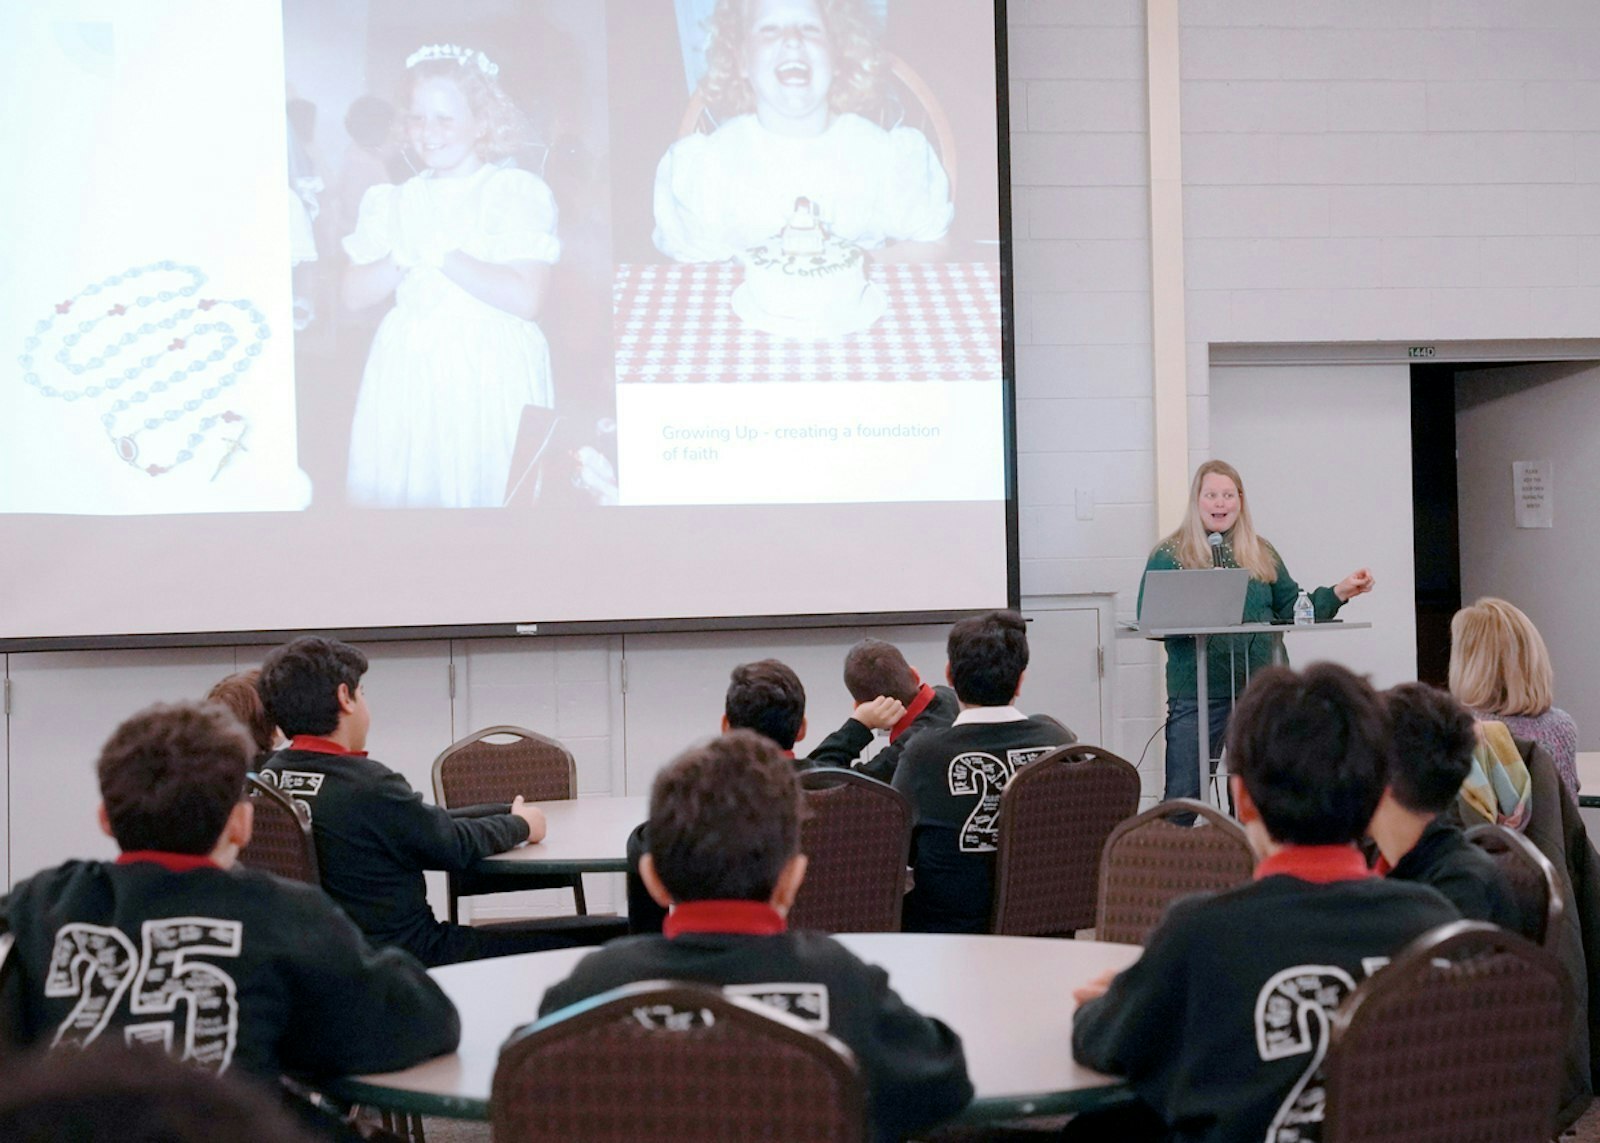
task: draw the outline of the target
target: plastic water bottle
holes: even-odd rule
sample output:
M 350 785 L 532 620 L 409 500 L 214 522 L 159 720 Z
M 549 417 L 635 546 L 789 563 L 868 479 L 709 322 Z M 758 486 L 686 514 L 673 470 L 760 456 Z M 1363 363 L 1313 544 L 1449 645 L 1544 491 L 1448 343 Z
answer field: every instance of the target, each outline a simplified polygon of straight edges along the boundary
M 1299 593 L 1293 609 L 1293 618 L 1295 626 L 1311 625 L 1315 623 L 1314 606 L 1307 592 L 1303 588 Z

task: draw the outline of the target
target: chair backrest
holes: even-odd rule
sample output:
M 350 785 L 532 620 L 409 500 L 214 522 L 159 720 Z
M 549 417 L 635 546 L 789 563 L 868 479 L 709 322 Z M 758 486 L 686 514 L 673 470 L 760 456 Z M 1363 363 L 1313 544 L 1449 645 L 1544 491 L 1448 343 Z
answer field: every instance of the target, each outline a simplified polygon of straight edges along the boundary
M 877 118 L 878 125 L 888 129 L 903 125 L 915 128 L 922 132 L 933 146 L 948 178 L 952 200 L 955 196 L 959 166 L 955 133 L 940 102 L 927 83 L 916 70 L 895 54 L 882 52 L 889 80 L 886 85 L 884 106 Z M 690 96 L 680 120 L 678 134 L 680 138 L 701 131 L 709 133 L 719 125 L 706 105 L 701 89 L 697 86 Z
M 510 802 L 519 795 L 530 801 L 557 801 L 577 796 L 576 760 L 570 751 L 557 740 L 524 728 L 501 724 L 476 731 L 448 747 L 433 761 L 432 775 L 436 804 L 451 807 Z M 489 738 L 507 738 L 511 740 L 494 742 Z
M 881 781 L 843 769 L 827 768 L 803 772 L 800 781 L 808 815 L 801 826 L 801 849 L 808 857 L 807 874 L 788 916 L 789 926 L 829 932 L 899 932 L 913 819 L 911 803 L 898 791 Z
M 1141 785 L 1137 770 L 1125 760 L 1098 747 L 1078 744 L 1061 747 L 1017 770 L 1000 797 L 994 897 L 991 931 L 1005 935 L 1064 936 L 1095 925 L 1100 856 L 1111 829 L 1137 811 Z
M 1468 829 L 1465 834 L 1466 839 L 1490 855 L 1507 876 L 1523 919 L 1517 931 L 1534 942 L 1543 945 L 1550 933 L 1554 932 L 1565 907 L 1554 868 L 1542 852 L 1520 833 L 1495 824 L 1485 823 Z
M 303 802 L 283 794 L 276 786 L 251 773 L 246 779 L 253 810 L 253 828 L 250 843 L 239 852 L 239 861 L 247 867 L 258 868 L 285 878 L 321 885 L 309 808 Z
M 693 1139 L 787 1139 L 852 1143 L 866 1137 L 865 1098 L 851 1052 L 830 1036 L 809 1030 L 801 1020 L 756 1002 L 697 985 L 655 982 L 625 986 L 553 1014 L 514 1034 L 501 1049 L 490 1098 L 491 1130 L 496 1143 L 584 1140 L 588 1143 L 650 1143 Z
M 1543 1143 L 1553 1137 L 1573 994 L 1569 983 L 1553 955 L 1512 932 L 1485 923 L 1460 921 L 1423 935 L 1357 987 L 1333 1015 L 1326 1059 L 1324 1143 Z
M 1217 891 L 1249 882 L 1256 861 L 1245 830 L 1237 822 L 1196 799 L 1171 799 L 1118 824 L 1108 837 L 1100 860 L 1099 889 L 1095 927 L 1097 940 L 1142 945 L 1174 899 L 1197 892 Z M 1175 824 L 1170 818 L 1194 815 L 1201 821 L 1195 826 Z

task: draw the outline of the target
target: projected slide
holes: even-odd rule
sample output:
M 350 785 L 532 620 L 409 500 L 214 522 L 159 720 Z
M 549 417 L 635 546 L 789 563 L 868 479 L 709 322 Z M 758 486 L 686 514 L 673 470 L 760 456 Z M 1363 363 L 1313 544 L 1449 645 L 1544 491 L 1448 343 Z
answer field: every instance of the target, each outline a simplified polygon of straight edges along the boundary
M 0 639 L 65 634 L 940 610 L 1003 604 L 1007 581 L 1005 400 L 994 0 L 34 0 L 0 5 L 0 101 L 10 144 L 0 200 L 0 515 L 14 541 L 0 560 Z M 961 547 L 913 587 L 865 546 L 901 527 L 959 534 Z M 763 577 L 798 545 L 829 571 L 771 585 Z M 82 552 L 160 552 L 106 580 Z M 368 569 L 359 591 L 328 592 L 322 558 Z
M 26 92 L 26 101 L 7 101 L 10 168 L 0 180 L 0 215 L 6 219 L 0 309 L 11 367 L 0 382 L 0 512 L 124 514 L 293 510 L 309 503 L 310 485 L 298 468 L 290 312 L 283 279 L 289 255 L 286 190 L 274 173 L 283 139 L 278 15 L 262 4 L 227 12 L 202 0 L 149 0 L 136 21 L 41 19 L 26 5 L 7 6 L 0 18 L 0 52 L 11 89 Z M 197 97 L 207 91 L 228 91 L 227 101 Z

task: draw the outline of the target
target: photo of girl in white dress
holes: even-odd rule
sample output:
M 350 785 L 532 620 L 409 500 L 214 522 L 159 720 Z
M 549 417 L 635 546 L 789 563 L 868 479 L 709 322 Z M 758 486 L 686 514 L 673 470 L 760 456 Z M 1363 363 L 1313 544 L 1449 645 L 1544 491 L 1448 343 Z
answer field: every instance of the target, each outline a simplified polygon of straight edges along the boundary
M 954 218 L 950 180 L 928 138 L 916 127 L 900 124 L 885 128 L 871 118 L 882 105 L 889 64 L 878 46 L 876 24 L 860 0 L 719 0 L 708 22 L 704 69 L 696 93 L 714 130 L 689 133 L 672 144 L 659 163 L 654 188 L 654 246 L 676 262 L 715 262 L 732 258 L 778 233 L 793 214 L 797 199 L 808 198 L 829 233 L 872 251 L 909 243 L 895 253 L 902 258 L 935 255 Z
M 416 174 L 400 185 L 376 184 L 363 195 L 354 232 L 342 241 L 351 262 L 343 282 L 344 303 L 355 310 L 395 298 L 373 341 L 360 386 L 351 434 L 347 495 L 353 504 L 372 507 L 499 507 L 504 501 L 523 408 L 554 404 L 549 349 L 537 320 L 546 297 L 551 266 L 560 258 L 555 197 L 541 177 L 510 165 L 510 157 L 527 143 L 532 129 L 498 82 L 499 67 L 482 51 L 444 43 L 423 47 L 410 55 L 397 107 Z

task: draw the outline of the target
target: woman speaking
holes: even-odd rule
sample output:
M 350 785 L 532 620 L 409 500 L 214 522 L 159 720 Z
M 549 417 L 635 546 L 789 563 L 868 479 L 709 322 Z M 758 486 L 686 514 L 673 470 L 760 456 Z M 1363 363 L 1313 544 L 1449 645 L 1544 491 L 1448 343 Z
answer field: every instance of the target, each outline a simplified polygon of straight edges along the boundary
M 1250 573 L 1242 620 L 1245 624 L 1290 622 L 1300 590 L 1273 546 L 1255 532 L 1243 484 L 1235 468 L 1221 460 L 1209 460 L 1195 474 L 1183 523 L 1153 549 L 1145 572 L 1220 567 L 1244 568 Z M 1191 636 L 1165 639 L 1168 718 L 1165 725 L 1165 799 L 1199 796 L 1195 644 Z M 1235 695 L 1244 688 L 1252 672 L 1270 664 L 1274 635 L 1263 638 L 1252 636 L 1214 636 L 1208 642 L 1209 735 L 1212 758 L 1219 755 Z M 1363 567 L 1331 588 L 1320 587 L 1309 593 L 1318 622 L 1332 618 L 1346 601 L 1372 590 L 1374 577 Z

